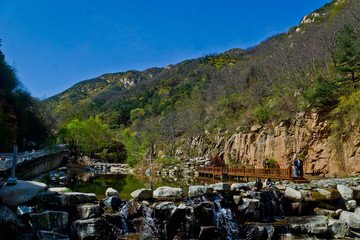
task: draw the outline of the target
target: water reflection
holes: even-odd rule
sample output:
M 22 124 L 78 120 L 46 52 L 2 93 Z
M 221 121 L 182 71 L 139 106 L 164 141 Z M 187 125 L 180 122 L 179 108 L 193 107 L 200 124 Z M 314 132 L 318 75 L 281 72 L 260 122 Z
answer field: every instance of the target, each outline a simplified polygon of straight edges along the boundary
M 99 174 L 96 172 L 91 172 L 89 173 L 79 173 L 70 177 L 67 185 L 71 190 L 76 192 L 95 193 L 98 198 L 104 198 L 106 189 L 110 187 L 115 188 L 119 193 L 121 199 L 131 199 L 131 192 L 141 188 L 149 188 L 154 190 L 158 187 L 162 186 L 179 187 L 183 188 L 187 195 L 188 186 L 193 185 L 199 185 L 210 184 L 221 181 L 208 178 L 183 178 L 185 179 L 166 177 L 162 177 L 157 175 L 153 176 L 125 174 Z

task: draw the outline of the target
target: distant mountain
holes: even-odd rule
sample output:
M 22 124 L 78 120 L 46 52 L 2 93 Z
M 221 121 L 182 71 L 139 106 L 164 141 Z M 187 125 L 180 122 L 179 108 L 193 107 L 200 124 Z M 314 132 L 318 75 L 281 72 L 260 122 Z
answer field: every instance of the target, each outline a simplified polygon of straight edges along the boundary
M 60 124 L 64 124 L 75 118 L 83 119 L 100 114 L 111 117 L 114 124 L 132 125 L 133 121 L 131 113 L 134 109 L 141 109 L 141 120 L 161 116 L 173 111 L 181 112 L 180 107 L 185 104 L 190 108 L 197 103 L 201 103 L 205 112 L 204 119 L 208 128 L 235 128 L 240 125 L 244 127 L 251 123 L 258 122 L 276 121 L 290 118 L 300 111 L 305 111 L 315 105 L 309 94 L 316 84 L 316 79 L 321 75 L 328 79 L 333 78 L 338 74 L 332 69 L 336 62 L 337 36 L 339 31 L 345 24 L 350 23 L 358 26 L 359 1 L 354 0 L 335 0 L 303 18 L 299 25 L 291 28 L 288 32 L 271 37 L 253 48 L 247 50 L 239 49 L 233 49 L 218 55 L 211 55 L 181 62 L 164 68 L 153 68 L 142 71 L 130 71 L 122 73 L 105 74 L 95 78 L 81 82 L 63 92 L 45 100 L 54 112 Z

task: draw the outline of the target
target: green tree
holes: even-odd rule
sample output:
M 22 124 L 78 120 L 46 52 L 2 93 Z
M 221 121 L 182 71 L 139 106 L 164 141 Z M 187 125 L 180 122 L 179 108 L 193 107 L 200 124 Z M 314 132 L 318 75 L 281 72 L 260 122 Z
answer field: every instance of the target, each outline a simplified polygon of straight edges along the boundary
M 118 136 L 117 136 L 124 145 L 126 149 L 127 155 L 127 162 L 129 166 L 133 167 L 139 163 L 140 163 L 146 153 L 149 151 L 148 146 L 148 142 L 144 134 L 145 133 L 134 132 L 130 132 L 130 129 L 126 128 L 120 130 Z
M 87 120 L 81 121 L 78 119 L 73 120 L 64 127 L 60 129 L 58 136 L 59 136 L 59 141 L 67 145 L 70 151 L 77 157 L 79 153 L 84 153 L 91 156 L 99 154 L 104 157 L 104 154 L 106 155 L 106 151 L 105 154 L 103 150 L 115 148 L 117 151 L 122 148 L 116 147 L 122 144 L 114 138 L 114 134 L 111 130 L 108 125 L 103 123 L 98 117 L 96 118 L 91 117 Z
M 339 95 L 338 91 L 337 91 L 339 87 L 336 81 L 334 80 L 329 80 L 322 76 L 319 76 L 316 82 L 313 87 L 304 92 L 304 98 L 309 102 L 310 106 L 314 107 L 331 108 L 338 103 L 338 99 Z
M 337 70 L 347 78 L 349 74 L 355 89 L 357 86 L 358 78 L 358 74 L 360 71 L 360 43 L 359 34 L 356 30 L 354 26 L 350 24 L 345 24 L 339 31 L 337 42 L 337 48 L 335 54 L 337 62 Z

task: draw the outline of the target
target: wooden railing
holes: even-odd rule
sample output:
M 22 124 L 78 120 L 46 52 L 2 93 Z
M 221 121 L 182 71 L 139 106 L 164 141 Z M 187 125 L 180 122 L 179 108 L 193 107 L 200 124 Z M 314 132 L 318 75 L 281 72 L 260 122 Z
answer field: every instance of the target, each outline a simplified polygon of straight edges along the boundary
M 265 168 L 246 168 L 224 167 L 198 167 L 197 171 L 201 174 L 209 174 L 217 176 L 226 175 L 230 176 L 243 177 L 256 177 L 265 178 L 288 179 L 293 179 L 294 177 L 292 173 L 292 171 L 291 166 L 285 169 L 277 168 L 263 169 Z

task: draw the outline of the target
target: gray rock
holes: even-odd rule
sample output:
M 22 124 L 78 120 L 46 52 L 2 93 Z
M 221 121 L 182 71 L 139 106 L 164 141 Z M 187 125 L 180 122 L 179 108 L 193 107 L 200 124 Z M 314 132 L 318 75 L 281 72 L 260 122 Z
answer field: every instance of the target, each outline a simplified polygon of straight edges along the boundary
M 189 186 L 189 188 L 188 193 L 189 197 L 198 196 L 208 195 L 213 194 L 213 187 L 200 185 L 195 185 L 197 186 Z
M 105 240 L 110 239 L 111 235 L 108 233 L 112 231 L 106 221 L 102 218 L 92 218 L 94 219 L 78 220 L 73 222 L 71 226 L 71 233 L 72 239 L 77 239 L 81 240 L 90 239 L 103 239 Z
M 260 200 L 256 199 L 254 199 L 244 198 L 243 200 L 244 204 L 242 205 L 245 205 L 247 209 L 252 210 L 254 210 L 260 207 Z
M 150 189 L 142 188 L 144 189 L 139 189 L 132 192 L 131 195 L 134 199 L 141 200 L 145 200 L 152 199 L 153 197 L 153 191 Z
M 64 206 L 79 205 L 87 203 L 94 203 L 97 199 L 95 194 L 93 193 L 84 193 L 74 192 L 70 192 L 68 193 L 62 193 L 56 197 L 58 201 L 59 206 L 63 207 Z
M 346 209 L 349 211 L 354 211 L 357 206 L 357 204 L 356 200 L 349 200 L 345 202 Z
M 217 239 L 222 239 L 221 228 L 214 226 L 201 226 L 199 235 L 198 239 L 200 240 Z
M 336 215 L 335 211 L 326 209 L 319 208 L 315 208 L 314 210 L 316 215 L 329 216 L 332 218 L 334 218 L 335 214 Z
M 48 191 L 56 192 L 59 193 L 63 193 L 69 190 L 69 188 L 63 187 L 55 187 L 53 188 L 49 188 Z
M 255 184 L 255 182 L 248 182 L 247 185 L 248 189 L 253 189 Z
M 156 216 L 160 219 L 168 219 L 171 215 L 172 211 L 176 208 L 176 205 L 172 202 L 159 202 L 161 203 L 157 203 L 154 205 L 155 211 L 155 216 Z
M 7 207 L 5 206 L 1 206 L 0 209 L 0 238 L 4 237 L 5 236 L 9 236 L 9 239 L 13 238 L 12 237 L 16 238 L 16 236 L 24 227 L 25 226 L 19 217 L 14 213 Z
M 327 222 L 327 217 L 323 216 L 312 216 L 310 217 L 291 217 L 290 219 L 289 228 L 291 232 L 298 232 L 306 234 L 316 234 L 314 235 L 327 233 L 328 230 L 326 220 Z
M 349 227 L 347 223 L 341 220 L 329 219 L 328 224 L 329 229 L 332 234 L 333 234 L 335 238 L 342 238 L 349 233 Z
M 21 216 L 22 215 L 26 215 L 31 213 L 35 211 L 35 207 L 31 206 L 21 206 L 21 205 L 17 207 L 17 215 Z
M 301 192 L 298 191 L 290 187 L 287 187 L 285 191 L 284 197 L 290 200 L 299 202 L 303 200 L 303 196 L 302 196 Z
M 183 189 L 179 188 L 174 188 L 166 186 L 165 186 L 157 188 L 153 193 L 153 195 L 155 198 L 170 197 L 181 197 L 185 194 L 184 193 Z
M 337 185 L 337 189 L 341 195 L 345 200 L 352 200 L 354 195 L 354 190 L 344 185 Z
M 105 193 L 106 197 L 113 197 L 111 196 L 118 197 L 119 199 L 119 195 L 118 191 L 112 188 L 108 188 Z
M 222 193 L 229 193 L 231 188 L 231 185 L 229 183 L 223 182 L 218 182 L 220 183 L 211 184 L 210 187 L 213 187 L 214 191 Z
M 240 192 L 241 189 L 246 190 L 248 189 L 248 185 L 245 183 L 233 183 L 231 186 L 231 191 Z
M 85 204 L 77 206 L 77 213 L 78 219 L 82 220 L 87 219 L 100 217 L 102 213 L 102 209 L 101 209 L 100 205 L 96 204 Z
M 292 210 L 300 215 L 302 213 L 303 203 L 301 202 L 294 202 L 292 203 L 291 204 Z
M 1 188 L 0 191 L 0 199 L 4 200 L 3 201 L 3 204 L 9 207 L 17 207 L 18 205 L 22 205 L 31 200 L 35 198 L 39 192 L 45 191 L 48 188 L 46 184 L 37 182 L 29 181 L 24 181 L 18 180 L 16 185 L 12 185 L 10 186 L 6 185 Z
M 360 198 L 360 187 L 351 187 L 351 188 L 353 191 L 353 196 L 354 200 L 359 200 Z
M 107 197 L 102 201 L 106 207 L 106 208 L 110 210 L 111 209 L 117 211 L 119 209 L 121 202 L 120 198 L 119 197 L 115 197 L 113 196 L 111 197 Z
M 356 229 L 360 229 L 360 214 L 350 212 L 346 211 L 342 211 L 340 215 L 339 220 L 341 220 L 345 222 L 349 225 L 349 227 Z
M 65 233 L 59 233 L 52 231 L 41 230 L 37 231 L 38 240 L 70 240 L 70 237 Z
M 360 214 L 360 207 L 357 207 L 354 212 L 354 213 L 359 214 Z
M 34 230 L 40 230 L 38 229 L 47 230 L 57 230 L 64 229 L 67 227 L 68 223 L 68 214 L 67 212 L 59 211 L 45 211 L 41 213 L 34 213 L 30 214 L 30 224 Z
M 306 190 L 304 190 L 300 189 L 300 192 L 303 197 L 303 201 L 308 202 L 321 202 L 325 200 L 325 196 L 316 191 Z
M 241 202 L 241 198 L 242 199 L 240 195 L 233 195 L 234 204 L 237 205 Z
M 341 195 L 340 195 L 339 191 L 338 191 L 334 189 L 329 189 L 317 188 L 316 191 L 323 195 L 325 198 L 325 200 L 329 200 L 330 201 L 335 200 L 339 198 L 340 198 Z

